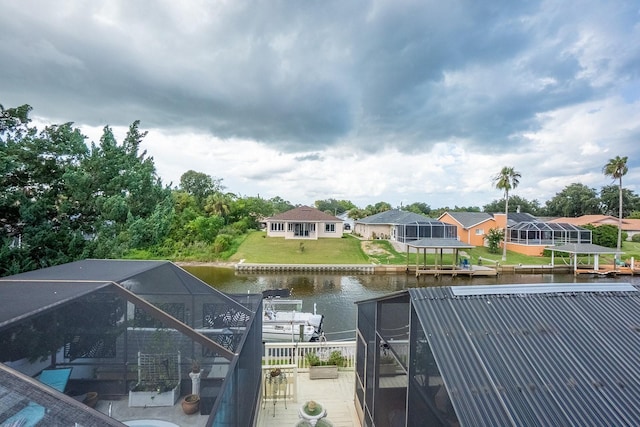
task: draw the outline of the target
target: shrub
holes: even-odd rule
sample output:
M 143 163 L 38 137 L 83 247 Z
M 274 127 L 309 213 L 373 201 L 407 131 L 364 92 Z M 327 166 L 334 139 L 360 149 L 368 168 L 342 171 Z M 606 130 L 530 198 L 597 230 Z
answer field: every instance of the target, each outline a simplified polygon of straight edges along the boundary
M 346 363 L 346 359 L 339 350 L 335 350 L 330 353 L 328 360 L 323 360 L 314 352 L 307 353 L 305 357 L 309 366 L 330 366 L 334 365 L 339 367 L 343 367 Z
M 640 243 L 640 233 L 638 234 L 634 234 L 631 239 L 634 242 Z

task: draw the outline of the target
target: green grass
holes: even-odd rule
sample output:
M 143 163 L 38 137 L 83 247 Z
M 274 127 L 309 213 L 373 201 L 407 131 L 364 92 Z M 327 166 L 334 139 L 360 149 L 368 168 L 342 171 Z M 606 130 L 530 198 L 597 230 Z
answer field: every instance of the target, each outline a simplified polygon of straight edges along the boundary
M 235 254 L 229 257 L 229 261 L 239 261 L 243 259 L 249 263 L 294 264 L 359 264 L 368 262 L 367 258 L 361 249 L 359 239 L 349 236 L 338 239 L 300 240 L 286 240 L 282 238 L 267 238 L 265 232 L 251 232 L 240 245 Z

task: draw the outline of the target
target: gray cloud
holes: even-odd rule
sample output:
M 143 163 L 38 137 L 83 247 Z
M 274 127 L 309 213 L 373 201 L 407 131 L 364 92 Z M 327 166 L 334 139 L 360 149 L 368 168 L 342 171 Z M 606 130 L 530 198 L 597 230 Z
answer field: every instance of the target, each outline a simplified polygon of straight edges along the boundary
M 337 145 L 368 153 L 391 148 L 405 153 L 424 152 L 436 144 L 455 141 L 474 151 L 526 150 L 531 142 L 525 135 L 543 129 L 547 113 L 619 95 L 630 105 L 640 101 L 640 21 L 637 1 L 582 0 L 568 3 L 537 1 L 524 2 L 430 1 L 339 1 L 303 2 L 278 0 L 217 2 L 97 1 L 59 4 L 33 0 L 18 2 L 0 0 L 0 58 L 0 102 L 7 106 L 30 103 L 36 114 L 58 122 L 73 121 L 89 125 L 126 125 L 139 118 L 145 127 L 204 132 L 223 139 L 250 139 L 284 152 L 305 153 L 299 159 L 320 160 L 327 157 L 320 151 Z M 623 147 L 638 139 L 637 128 L 624 134 Z

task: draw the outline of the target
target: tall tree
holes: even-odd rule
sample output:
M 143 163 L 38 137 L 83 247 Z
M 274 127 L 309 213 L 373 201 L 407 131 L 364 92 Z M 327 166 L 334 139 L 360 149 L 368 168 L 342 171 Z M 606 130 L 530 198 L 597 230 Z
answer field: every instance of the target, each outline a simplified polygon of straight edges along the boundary
M 603 168 L 603 172 L 605 176 L 610 177 L 614 180 L 618 180 L 619 198 L 618 232 L 617 247 L 617 251 L 620 252 L 621 246 L 623 202 L 623 195 L 622 178 L 628 171 L 627 163 L 628 157 L 623 157 L 617 156 L 610 160 Z M 616 256 L 619 256 L 619 253 Z
M 522 175 L 512 167 L 505 166 L 494 178 L 493 181 L 496 188 L 504 191 L 505 199 L 505 225 L 504 232 L 505 237 L 503 245 L 503 251 L 502 260 L 506 262 L 506 238 L 508 231 L 508 215 L 509 195 L 509 191 L 516 188 Z
M 551 199 L 546 202 L 547 215 L 552 216 L 577 217 L 584 215 L 597 214 L 601 214 L 600 200 L 595 189 L 589 187 L 583 184 L 577 183 L 572 183 L 559 192 Z
M 615 216 L 619 214 L 619 190 L 617 185 L 605 185 L 600 190 L 600 200 L 603 214 L 608 215 Z M 622 211 L 622 218 L 628 218 L 632 212 L 640 209 L 640 196 L 636 195 L 633 191 L 627 188 L 623 188 L 622 193 L 623 208 Z

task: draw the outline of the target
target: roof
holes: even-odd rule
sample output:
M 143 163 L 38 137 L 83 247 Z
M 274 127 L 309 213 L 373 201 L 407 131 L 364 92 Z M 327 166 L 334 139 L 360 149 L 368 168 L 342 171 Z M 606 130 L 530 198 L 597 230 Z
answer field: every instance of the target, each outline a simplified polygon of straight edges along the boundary
M 342 222 L 343 220 L 334 216 L 325 213 L 315 208 L 307 206 L 301 206 L 276 215 L 267 219 L 267 221 L 300 221 L 323 222 Z
M 589 284 L 545 284 L 535 285 L 430 287 L 409 289 L 413 307 L 448 391 L 460 425 L 518 425 L 537 426 L 560 425 L 640 425 L 640 372 L 637 368 L 637 356 L 640 352 L 640 292 L 633 286 L 621 283 Z
M 392 225 L 428 222 L 434 222 L 437 220 L 416 213 L 395 209 L 375 214 L 355 221 L 356 223 L 369 224 L 388 224 Z
M 449 212 L 449 211 L 442 215 L 441 215 L 439 219 L 446 214 L 447 214 L 459 223 L 465 228 L 469 228 L 479 224 L 488 220 L 493 220 L 493 215 L 483 212 Z
M 199 295 L 210 295 L 214 293 L 227 301 L 229 297 L 213 288 L 172 263 L 167 261 L 101 260 L 78 261 L 0 278 L 0 294 L 3 302 L 0 306 L 0 329 L 6 325 L 40 312 L 46 311 L 65 304 L 82 296 L 116 283 L 135 293 L 144 294 L 182 295 L 186 294 Z
M 419 240 L 407 242 L 407 246 L 419 248 L 432 248 L 455 249 L 471 249 L 476 246 L 470 244 L 464 243 L 456 239 L 438 238 L 424 238 Z
M 548 222 L 558 223 L 559 222 L 568 223 L 576 225 L 585 225 L 589 224 L 594 225 L 599 225 L 610 224 L 616 226 L 618 225 L 618 218 L 613 216 L 603 215 L 585 215 L 578 217 L 562 217 L 549 220 Z M 622 218 L 622 229 L 629 231 L 640 231 L 640 219 L 634 219 Z
M 531 222 L 535 222 L 539 220 L 534 216 L 528 213 L 520 212 L 509 212 L 508 215 L 508 220 L 510 223 Z
M 614 248 L 610 248 L 588 243 L 581 243 L 577 244 L 573 243 L 557 246 L 552 246 L 545 248 L 552 251 L 572 253 L 573 254 L 610 254 L 625 253 Z

